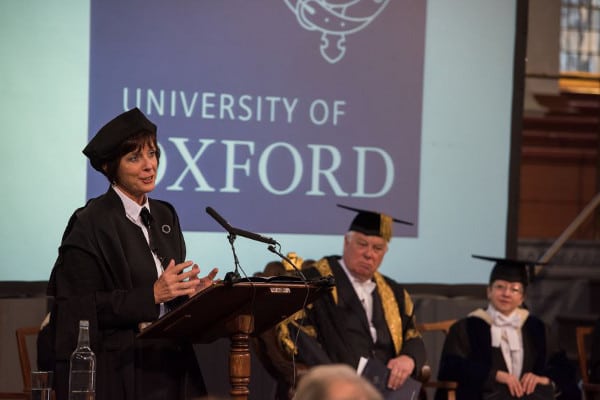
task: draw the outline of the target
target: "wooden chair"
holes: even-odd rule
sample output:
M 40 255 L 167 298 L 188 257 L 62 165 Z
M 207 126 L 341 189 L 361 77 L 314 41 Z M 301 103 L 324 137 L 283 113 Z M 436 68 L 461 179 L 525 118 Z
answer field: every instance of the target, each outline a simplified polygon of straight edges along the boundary
M 40 328 L 38 327 L 21 327 L 16 330 L 17 350 L 18 350 L 19 360 L 23 383 L 23 391 L 14 393 L 0 393 L 0 399 L 6 400 L 11 399 L 23 399 L 27 400 L 31 398 L 31 353 L 29 350 L 29 346 L 32 342 L 34 343 Z
M 31 365 L 32 356 L 28 346 L 35 345 L 35 340 L 41 328 L 34 326 L 30 327 L 21 327 L 16 330 L 17 347 L 18 351 L 22 377 L 23 383 L 23 393 L 29 398 L 31 394 L 31 373 L 32 369 Z
M 584 394 L 585 400 L 591 400 L 595 398 L 600 398 L 600 384 L 596 383 L 590 383 L 588 369 L 589 346 L 585 339 L 590 336 L 593 330 L 593 326 L 576 326 L 576 341 L 579 366 L 582 382 L 582 390 Z
M 421 379 L 423 384 L 424 392 L 423 394 L 426 399 L 427 397 L 426 389 L 443 390 L 447 393 L 447 400 L 456 400 L 456 393 L 457 383 L 452 381 L 439 381 L 431 380 L 431 369 L 429 365 L 427 365 L 422 368 Z M 418 323 L 417 328 L 422 334 L 430 332 L 442 332 L 444 336 L 448 334 L 450 328 L 456 321 L 456 319 L 450 319 L 441 321 L 425 323 Z

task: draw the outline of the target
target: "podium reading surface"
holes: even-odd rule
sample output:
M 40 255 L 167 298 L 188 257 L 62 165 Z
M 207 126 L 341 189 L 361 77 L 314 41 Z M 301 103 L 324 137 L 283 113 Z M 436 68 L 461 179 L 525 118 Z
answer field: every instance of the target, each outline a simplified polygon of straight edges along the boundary
M 257 335 L 270 328 L 314 301 L 333 286 L 333 281 L 325 279 L 315 282 L 267 280 L 263 282 L 241 281 L 234 283 L 216 283 L 165 315 L 138 334 L 138 338 L 157 338 L 184 339 L 196 343 L 209 343 L 221 337 L 229 337 L 231 341 L 229 362 L 230 370 L 231 395 L 234 400 L 247 399 L 250 379 L 250 364 L 249 335 Z

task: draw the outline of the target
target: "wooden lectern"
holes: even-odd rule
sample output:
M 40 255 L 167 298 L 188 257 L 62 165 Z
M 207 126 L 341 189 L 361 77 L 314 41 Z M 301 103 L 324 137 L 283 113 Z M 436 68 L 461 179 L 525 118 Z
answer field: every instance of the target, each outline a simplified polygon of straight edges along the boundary
M 243 280 L 233 283 L 217 282 L 150 325 L 139 334 L 139 338 L 157 338 L 186 339 L 196 343 L 209 343 L 221 337 L 229 337 L 231 341 L 229 360 L 231 395 L 234 400 L 247 400 L 249 392 L 250 374 L 251 369 L 249 341 L 250 335 L 258 335 L 303 308 L 328 291 L 333 285 L 332 280 L 325 279 L 311 282 L 272 279 L 259 282 Z

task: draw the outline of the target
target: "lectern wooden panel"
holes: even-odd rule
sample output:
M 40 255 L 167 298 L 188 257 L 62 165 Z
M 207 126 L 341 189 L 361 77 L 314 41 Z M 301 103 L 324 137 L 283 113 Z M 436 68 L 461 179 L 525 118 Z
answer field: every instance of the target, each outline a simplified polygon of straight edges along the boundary
M 293 314 L 329 290 L 333 284 L 329 279 L 312 282 L 269 281 L 265 282 L 242 281 L 235 283 L 216 283 L 156 321 L 139 334 L 138 338 L 165 338 L 190 340 L 194 343 L 209 343 L 221 337 L 229 337 L 231 341 L 230 356 L 229 356 L 231 392 L 232 398 L 236 400 L 247 399 L 249 392 L 248 387 L 250 380 L 250 362 L 249 339 L 250 335 L 257 335 Z

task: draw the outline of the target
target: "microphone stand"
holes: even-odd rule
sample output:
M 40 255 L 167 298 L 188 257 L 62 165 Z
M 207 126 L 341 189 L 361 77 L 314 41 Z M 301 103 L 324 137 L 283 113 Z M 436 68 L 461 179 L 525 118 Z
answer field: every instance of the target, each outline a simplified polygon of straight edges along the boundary
M 234 233 L 230 233 L 227 237 L 231 247 L 234 259 L 234 271 L 226 273 L 224 280 L 227 283 L 233 283 L 236 281 L 240 280 L 241 277 L 239 273 L 240 266 L 239 261 L 235 248 L 234 243 L 236 236 Z
M 297 267 L 289 258 L 276 249 L 274 245 L 268 245 L 268 250 L 277 255 L 281 258 L 288 262 L 303 281 L 306 282 L 307 280 L 303 273 Z

